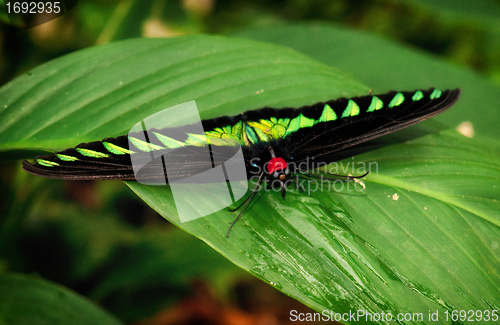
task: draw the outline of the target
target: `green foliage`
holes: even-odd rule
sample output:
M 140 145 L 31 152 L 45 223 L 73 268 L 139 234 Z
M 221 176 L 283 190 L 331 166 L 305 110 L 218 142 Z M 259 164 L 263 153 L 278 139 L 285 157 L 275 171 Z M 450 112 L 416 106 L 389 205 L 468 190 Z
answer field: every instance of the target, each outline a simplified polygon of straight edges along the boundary
M 499 309 L 499 169 L 500 146 L 497 135 L 500 89 L 477 71 L 499 82 L 500 53 L 499 6 L 492 0 L 323 1 L 319 0 L 191 2 L 147 0 L 108 1 L 82 0 L 74 10 L 50 23 L 28 31 L 18 31 L 1 24 L 0 82 L 12 81 L 0 88 L 0 161 L 12 161 L 0 170 L 0 272 L 0 323 L 119 323 L 116 319 L 69 289 L 73 288 L 125 322 L 144 320 L 191 295 L 193 278 L 207 281 L 221 299 L 235 304 L 230 287 L 247 272 L 317 310 L 330 309 L 337 312 L 362 309 L 374 312 L 422 312 L 461 309 Z M 237 214 L 225 211 L 187 223 L 179 223 L 169 189 L 126 183 L 138 196 L 180 229 L 128 205 L 138 198 L 121 182 L 101 182 L 84 185 L 36 178 L 22 171 L 18 160 L 85 142 L 123 134 L 137 121 L 167 107 L 196 98 L 203 118 L 231 115 L 265 106 L 296 107 L 327 99 L 398 89 L 407 90 L 432 87 L 463 89 L 462 97 L 452 109 L 409 130 L 410 135 L 429 129 L 433 134 L 379 149 L 342 162 L 357 165 L 376 163 L 377 169 L 364 179 L 365 191 L 325 190 L 308 194 L 289 189 L 285 202 L 277 192 L 260 193 L 226 240 L 225 233 Z M 150 40 L 129 38 L 202 32 L 222 33 L 263 42 L 213 36 L 197 36 Z M 470 140 L 453 131 L 462 121 L 471 121 L 477 135 Z M 122 217 L 127 214 L 148 216 L 145 226 L 132 226 Z M 472 68 L 476 73 L 423 52 L 423 48 L 453 63 Z M 14 273 L 35 274 L 55 283 Z
M 192 36 L 168 39 L 140 39 L 114 43 L 104 46 L 87 49 L 45 64 L 19 77 L 0 89 L 3 105 L 0 109 L 0 118 L 5 122 L 0 125 L 0 148 L 6 152 L 13 149 L 40 148 L 64 148 L 79 143 L 127 133 L 131 126 L 130 121 L 142 119 L 160 110 L 195 99 L 202 118 L 232 115 L 265 106 L 281 107 L 290 105 L 299 106 L 342 96 L 353 96 L 368 92 L 368 88 L 336 71 L 291 50 L 266 44 L 222 37 Z
M 54 325 L 61 324 L 123 324 L 103 310 L 95 306 L 84 298 L 66 289 L 41 279 L 32 278 L 22 275 L 4 274 L 0 274 L 0 306 L 2 306 L 0 314 L 0 322 L 3 324 L 28 324 L 39 325 L 46 324 Z
M 11 203 L 8 211 L 3 210 L 0 239 L 1 272 L 12 271 L 38 275 L 57 283 L 63 292 L 64 286 L 79 291 L 127 323 L 150 317 L 167 307 L 174 305 L 192 293 L 192 280 L 196 279 L 207 282 L 221 298 L 230 296 L 234 281 L 244 276 L 243 271 L 235 267 L 223 257 L 199 240 L 172 226 L 160 217 L 145 208 L 130 190 L 122 182 L 66 183 L 34 177 L 18 169 L 15 178 L 11 184 L 1 183 L 8 190 L 4 198 Z M 148 220 L 145 227 L 140 227 L 141 219 Z M 40 297 L 34 296 L 25 303 L 30 303 Z M 44 305 L 49 313 L 53 312 L 52 307 Z M 64 197 L 74 192 L 70 199 Z M 0 319 L 3 319 L 4 312 L 0 312 Z
M 278 193 L 267 193 L 260 197 L 233 231 L 228 241 L 223 237 L 232 218 L 228 212 L 223 211 L 202 219 L 183 224 L 179 224 L 174 205 L 164 203 L 169 194 L 168 190 L 128 183 L 133 190 L 167 219 L 206 242 L 233 262 L 287 294 L 320 311 L 327 309 L 342 313 L 361 309 L 373 312 L 420 312 L 426 314 L 428 310 L 444 309 L 489 308 L 498 304 L 498 256 L 489 245 L 499 236 L 498 191 L 495 186 L 499 178 L 497 162 L 493 159 L 499 152 L 498 148 L 478 144 L 452 132 L 423 138 L 413 142 L 384 149 L 357 157 L 356 163 L 379 162 L 379 172 L 366 178 L 367 190 L 358 195 L 340 194 L 333 191 L 316 191 L 309 196 L 299 192 L 290 193 L 284 203 Z M 471 151 L 476 158 L 470 161 Z M 456 295 L 457 290 L 466 294 Z
M 261 193 L 227 239 L 223 236 L 236 214 L 224 210 L 207 217 L 186 223 L 180 224 L 168 188 L 127 183 L 142 199 L 172 223 L 201 239 L 232 262 L 285 293 L 320 311 L 326 309 L 342 312 L 361 309 L 373 312 L 421 312 L 425 314 L 430 310 L 488 309 L 498 305 L 498 255 L 492 244 L 499 237 L 498 194 L 498 141 L 482 142 L 465 138 L 452 130 L 370 152 L 343 162 L 361 164 L 377 163 L 378 170 L 365 178 L 367 189 L 361 192 L 327 190 L 302 193 L 290 189 L 285 202 L 277 192 Z M 43 65 L 18 78 L 0 89 L 0 96 L 5 104 L 0 110 L 0 115 L 6 123 L 0 126 L 2 156 L 18 149 L 59 148 L 126 133 L 129 126 L 157 111 L 196 98 L 203 117 L 230 115 L 265 106 L 298 106 L 342 96 L 351 96 L 367 93 L 369 88 L 332 68 L 285 48 L 247 40 L 209 36 L 193 36 L 170 39 L 124 41 L 80 51 Z M 90 294 L 98 299 L 108 296 L 130 281 L 140 287 L 149 287 L 150 275 L 141 280 L 133 262 L 148 266 L 148 257 L 142 260 L 138 257 L 123 261 L 109 278 Z M 396 57 L 407 53 L 386 43 L 379 43 L 382 53 Z M 430 75 L 436 66 L 442 71 L 451 68 L 433 60 L 434 66 L 418 65 L 421 72 Z M 317 40 L 313 49 L 325 54 L 318 45 L 324 29 L 316 35 L 304 27 L 311 40 Z M 127 302 L 117 301 L 114 308 L 126 314 Z M 498 94 L 489 94 L 478 100 L 492 103 Z M 449 115 L 462 115 L 465 109 L 450 109 Z M 353 37 L 351 54 L 361 47 Z M 493 106 L 484 110 L 483 118 L 492 115 Z M 414 61 L 425 62 L 426 58 L 415 54 Z M 408 80 L 414 79 L 410 72 L 401 70 Z M 366 66 L 366 72 L 377 68 L 377 64 Z M 294 33 L 302 27 L 291 27 Z M 134 315 L 122 316 L 130 320 Z

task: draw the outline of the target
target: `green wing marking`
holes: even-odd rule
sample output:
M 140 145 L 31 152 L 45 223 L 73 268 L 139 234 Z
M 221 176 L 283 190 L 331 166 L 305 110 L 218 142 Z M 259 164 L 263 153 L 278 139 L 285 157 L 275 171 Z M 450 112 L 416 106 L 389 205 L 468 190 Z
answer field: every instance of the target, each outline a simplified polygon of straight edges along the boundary
M 437 89 L 433 89 L 435 90 L 431 93 L 430 98 L 431 99 L 437 99 L 441 97 L 442 93 L 442 91 Z
M 219 127 L 209 131 L 204 132 L 206 137 L 207 137 L 207 141 L 211 144 L 223 146 L 233 146 L 236 144 L 245 145 L 244 132 L 244 126 L 242 121 L 238 121 L 235 125 L 230 126 Z
M 206 146 L 208 141 L 205 134 L 197 134 L 187 133 L 187 138 L 185 142 L 186 145 L 201 147 Z
M 63 161 L 77 161 L 78 159 L 77 157 L 61 154 L 56 154 L 57 158 L 58 158 Z
M 349 99 L 347 106 L 343 113 L 341 117 L 344 118 L 346 117 L 359 115 L 360 111 L 360 109 L 356 102 L 351 99 Z
M 275 117 L 271 117 L 270 119 L 262 119 L 258 121 L 248 121 L 247 124 L 253 128 L 256 128 L 263 132 L 266 138 L 272 138 L 277 139 L 283 137 L 290 123 L 290 118 L 281 118 L 279 119 Z
M 246 125 L 244 129 L 243 136 L 244 136 L 245 144 L 249 145 L 251 144 L 255 144 L 259 142 L 259 139 L 256 132 L 255 132 L 254 128 L 250 127 L 251 126 Z
M 412 101 L 418 101 L 424 98 L 424 94 L 419 90 L 420 91 L 416 91 L 414 95 L 412 97 Z
M 325 104 L 321 117 L 319 118 L 317 122 L 326 122 L 333 121 L 337 119 L 337 116 L 334 110 L 327 104 Z
M 388 106 L 390 108 L 392 108 L 400 105 L 404 102 L 405 98 L 403 94 L 399 92 L 398 92 L 390 102 Z
M 314 126 L 317 122 L 316 120 L 309 118 L 305 117 L 302 113 L 300 115 L 292 119 L 289 124 L 287 130 L 284 135 L 285 136 L 286 136 L 297 131 L 302 128 Z
M 185 144 L 182 142 L 166 136 L 157 132 L 153 132 L 153 133 L 161 143 L 165 145 L 168 148 L 173 149 L 183 147 Z
M 382 100 L 376 96 L 373 96 L 369 108 L 368 106 L 367 112 L 371 112 L 382 109 L 384 105 L 384 104 Z
M 113 154 L 120 155 L 130 154 L 134 153 L 133 151 L 126 149 L 109 142 L 103 141 L 102 143 L 106 150 L 111 153 Z
M 130 137 L 129 135 L 129 141 L 140 150 L 146 152 L 150 152 L 152 151 L 166 149 L 162 147 L 151 143 L 150 143 L 140 140 L 134 137 Z
M 83 148 L 75 148 L 76 151 L 82 155 L 87 157 L 96 158 L 105 158 L 110 157 L 110 155 L 89 149 Z
M 36 162 L 41 165 L 47 167 L 52 167 L 59 166 L 59 164 L 55 162 L 50 161 L 42 159 L 36 159 Z

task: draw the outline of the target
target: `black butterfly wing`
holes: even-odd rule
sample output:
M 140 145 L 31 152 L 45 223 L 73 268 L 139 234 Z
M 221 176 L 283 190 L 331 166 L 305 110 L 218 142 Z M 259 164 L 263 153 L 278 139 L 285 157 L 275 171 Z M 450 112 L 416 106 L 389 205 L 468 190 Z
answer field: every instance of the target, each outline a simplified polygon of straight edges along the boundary
M 74 148 L 34 158 L 34 163 L 26 161 L 22 162 L 24 169 L 30 173 L 52 179 L 81 180 L 113 179 L 124 180 L 139 180 L 146 183 L 160 183 L 178 181 L 200 174 L 210 169 L 228 162 L 245 165 L 245 161 L 238 158 L 237 152 L 240 148 L 236 146 L 198 145 L 186 145 L 173 149 L 160 149 L 165 146 L 156 139 L 151 138 L 152 142 L 142 143 L 131 143 L 126 135 L 115 138 L 107 138 L 101 141 L 80 144 Z M 134 172 L 132 165 L 132 160 L 141 166 Z
M 102 141 L 98 141 L 87 143 L 82 143 L 74 148 L 70 148 L 63 151 L 36 157 L 33 163 L 26 160 L 22 162 L 24 169 L 30 173 L 48 178 L 58 179 L 75 180 L 110 179 L 133 180 L 133 173 L 130 164 L 130 158 L 126 151 L 129 150 L 127 138 L 123 136 L 116 138 L 107 138 Z M 103 143 L 110 143 L 122 149 L 123 154 L 111 154 L 105 148 Z
M 317 124 L 311 127 L 299 129 L 284 139 L 290 148 L 290 153 L 296 162 L 300 162 L 312 157 L 319 158 L 315 161 L 320 161 L 322 157 L 326 161 L 335 161 L 335 154 L 339 152 L 359 145 L 371 140 L 410 126 L 436 115 L 451 107 L 458 99 L 460 95 L 460 89 L 441 91 L 431 89 L 426 91 L 400 92 L 390 92 L 386 94 L 375 96 L 366 96 L 348 99 L 344 98 L 326 103 L 334 110 L 338 118 L 333 121 Z M 360 113 L 354 115 L 342 117 L 351 100 L 355 104 Z M 324 104 L 314 107 L 307 107 L 301 108 L 303 114 L 315 115 Z M 374 97 L 376 97 L 378 109 L 373 110 Z
M 191 177 L 232 160 L 234 164 L 247 167 L 247 177 L 255 174 L 254 166 L 250 161 L 254 158 L 260 158 L 264 163 L 270 160 L 269 145 L 286 147 L 290 156 L 297 162 L 313 157 L 318 157 L 336 153 L 381 136 L 409 126 L 436 115 L 453 105 L 460 95 L 460 89 L 443 91 L 432 89 L 426 91 L 402 92 L 393 92 L 376 96 L 372 95 L 348 99 L 344 98 L 295 109 L 291 108 L 278 109 L 266 108 L 231 117 L 226 116 L 214 119 L 202 121 L 205 132 L 219 129 L 221 139 L 212 139 L 215 143 L 208 144 L 191 141 L 190 125 L 177 129 L 148 130 L 146 136 L 136 134 L 87 143 L 82 143 L 74 148 L 36 158 L 34 163 L 23 161 L 23 168 L 31 173 L 49 178 L 74 180 L 109 179 L 155 181 L 164 182 L 166 176 L 171 182 Z M 233 158 L 241 146 L 229 143 L 217 145 L 217 140 L 224 142 L 224 136 L 236 138 L 242 146 L 244 159 Z M 139 162 L 140 170 L 134 172 L 133 163 Z

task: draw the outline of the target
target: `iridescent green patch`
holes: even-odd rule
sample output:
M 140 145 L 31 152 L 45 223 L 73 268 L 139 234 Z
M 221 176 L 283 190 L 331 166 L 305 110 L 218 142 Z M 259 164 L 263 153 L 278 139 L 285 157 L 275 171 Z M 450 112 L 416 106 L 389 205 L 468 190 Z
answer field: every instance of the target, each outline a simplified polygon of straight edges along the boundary
M 168 148 L 172 149 L 179 148 L 184 146 L 184 143 L 182 142 L 166 136 L 162 134 L 155 132 L 153 132 L 153 133 L 161 143 L 162 143 Z
M 108 152 L 118 155 L 122 155 L 135 153 L 133 151 L 123 148 L 112 143 L 103 141 L 102 143 Z
M 238 143 L 244 146 L 245 142 L 243 136 L 244 131 L 243 130 L 243 122 L 239 120 L 239 122 L 232 126 L 227 126 L 220 128 L 216 128 L 210 131 L 204 132 L 207 137 L 207 141 L 212 144 L 223 145 L 229 145 L 229 143 Z M 226 139 L 229 141 L 212 141 L 212 139 Z
M 412 96 L 412 100 L 415 102 L 420 100 L 424 98 L 424 97 L 423 93 L 419 90 L 420 91 L 416 91 L 414 95 Z
M 219 128 L 216 128 L 211 131 L 204 132 L 207 137 L 216 138 L 222 138 L 223 136 L 227 136 L 223 129 Z
M 36 159 L 36 162 L 40 165 L 47 167 L 52 167 L 59 166 L 59 164 L 55 162 L 50 161 L 41 159 Z
M 319 118 L 317 122 L 326 122 L 333 121 L 337 119 L 337 116 L 333 109 L 327 104 L 325 104 L 321 117 Z
M 313 126 L 315 124 L 315 120 L 310 118 L 305 117 L 302 113 L 300 115 L 292 119 L 289 124 L 286 132 L 285 135 L 295 132 L 302 128 L 309 127 Z
M 134 137 L 130 137 L 129 135 L 129 141 L 136 147 L 140 150 L 146 152 L 150 152 L 152 151 L 166 149 L 162 147 L 151 143 L 150 143 L 140 140 Z
M 299 124 L 299 128 L 304 128 L 313 126 L 316 122 L 314 119 L 308 118 L 306 117 L 302 114 L 299 115 L 299 116 L 294 119 L 294 120 L 298 120 Z M 292 119 L 291 124 L 293 121 Z
M 207 140 L 209 144 L 217 146 L 238 146 L 240 145 L 240 141 L 235 139 L 229 138 L 211 138 L 207 137 Z
M 286 132 L 287 129 L 290 122 L 290 118 L 283 118 L 278 120 L 277 120 L 275 124 L 272 126 L 270 134 L 272 138 L 276 139 L 279 138 L 283 137 Z
M 201 147 L 206 146 L 208 141 L 206 135 L 204 134 L 197 134 L 187 133 L 187 138 L 185 142 L 186 145 L 196 146 Z
M 77 161 L 78 159 L 77 157 L 66 155 L 60 154 L 56 154 L 56 155 L 60 160 L 65 161 Z
M 231 127 L 231 136 L 228 137 L 230 138 L 240 140 L 242 140 L 243 127 L 243 123 L 244 122 L 240 121 Z
M 232 134 L 232 126 L 230 125 L 226 125 L 228 126 L 224 126 L 223 129 L 224 133 L 228 134 Z
M 434 89 L 432 93 L 430 95 L 430 99 L 437 99 L 441 97 L 442 93 L 442 91 L 437 89 Z
M 266 133 L 270 134 L 271 132 L 271 130 L 274 124 L 271 120 L 266 120 L 262 119 L 258 121 L 248 121 L 247 123 L 250 127 L 259 129 Z
M 258 128 L 252 128 L 255 132 L 260 141 L 266 141 L 266 142 L 270 140 L 270 137 L 262 130 Z
M 349 99 L 347 106 L 343 113 L 341 117 L 344 118 L 350 116 L 354 116 L 359 115 L 360 111 L 360 109 L 358 105 L 351 99 Z
M 248 145 L 255 144 L 259 142 L 259 139 L 254 129 L 251 127 L 247 125 L 245 125 L 245 129 L 244 136 L 245 144 Z
M 110 157 L 110 155 L 92 150 L 83 148 L 75 148 L 76 151 L 82 155 L 87 157 L 96 158 L 105 158 Z
M 401 105 L 404 101 L 405 98 L 403 94 L 399 92 L 393 97 L 393 98 L 389 104 L 388 107 L 391 108 Z
M 378 110 L 380 110 L 384 105 L 382 100 L 376 96 L 373 96 L 369 108 L 368 106 L 367 112 L 372 112 Z
M 212 131 L 210 131 L 205 133 L 206 138 L 207 142 L 211 143 L 212 144 L 219 143 L 217 144 L 222 145 L 224 143 L 234 143 L 244 145 L 244 140 L 243 140 L 236 136 L 232 134 L 220 133 Z M 219 141 L 213 141 L 215 140 L 221 140 Z
M 211 137 L 215 138 L 220 137 L 222 137 L 223 134 L 225 134 L 223 130 L 220 128 L 216 128 L 210 131 L 205 132 L 205 135 Z
M 277 119 L 276 117 L 272 117 L 268 120 L 262 119 L 258 121 L 248 121 L 248 125 L 263 132 L 266 138 L 272 138 L 276 139 L 280 138 L 284 136 L 291 119 L 286 118 L 284 119 Z

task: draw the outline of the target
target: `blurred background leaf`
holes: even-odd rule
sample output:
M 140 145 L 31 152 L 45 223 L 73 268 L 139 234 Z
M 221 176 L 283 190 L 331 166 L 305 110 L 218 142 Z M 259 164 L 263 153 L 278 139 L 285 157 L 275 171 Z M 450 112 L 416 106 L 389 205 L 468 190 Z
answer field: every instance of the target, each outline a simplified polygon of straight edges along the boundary
M 0 307 L 1 305 L 0 317 L 3 324 L 49 324 L 53 325 L 62 324 L 123 324 L 103 310 L 95 306 L 82 297 L 68 290 L 47 281 L 40 279 L 33 278 L 22 275 L 4 274 L 0 274 Z

